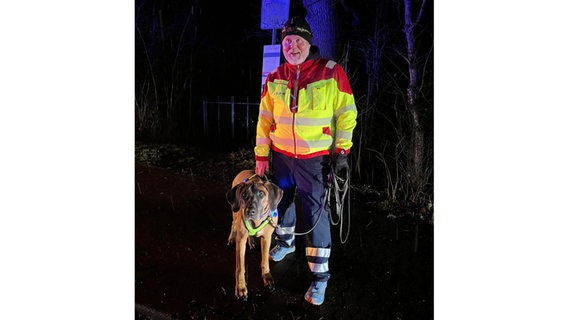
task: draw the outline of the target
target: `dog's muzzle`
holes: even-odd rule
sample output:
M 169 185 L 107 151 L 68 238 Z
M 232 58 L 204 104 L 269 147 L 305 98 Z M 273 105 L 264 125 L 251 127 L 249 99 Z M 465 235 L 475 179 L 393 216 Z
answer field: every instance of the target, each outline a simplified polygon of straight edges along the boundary
M 245 214 L 248 219 L 259 220 L 263 218 L 267 209 L 267 197 L 266 193 L 262 190 L 253 185 L 246 193 L 244 201 L 245 201 Z

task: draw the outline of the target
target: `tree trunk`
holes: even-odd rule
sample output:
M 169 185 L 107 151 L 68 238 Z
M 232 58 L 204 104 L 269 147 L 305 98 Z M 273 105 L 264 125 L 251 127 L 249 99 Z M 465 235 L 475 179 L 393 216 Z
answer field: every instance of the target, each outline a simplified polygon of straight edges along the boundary
M 411 181 L 415 192 L 420 191 L 422 183 L 423 175 L 424 134 L 421 123 L 422 120 L 418 109 L 419 107 L 416 100 L 417 94 L 417 72 L 415 64 L 415 54 L 413 29 L 415 24 L 419 22 L 424 6 L 426 0 L 422 0 L 420 11 L 415 21 L 412 20 L 412 13 L 411 9 L 412 0 L 404 0 L 405 12 L 405 31 L 407 43 L 407 57 L 409 72 L 409 84 L 407 90 L 407 105 L 412 117 L 412 137 L 411 146 L 412 150 L 411 157 Z
M 334 0 L 321 0 L 317 1 L 311 0 L 303 0 L 303 4 L 307 12 L 306 20 L 309 24 L 313 33 L 313 44 L 319 47 L 320 51 L 322 57 L 337 61 L 336 34 L 336 29 L 337 21 Z

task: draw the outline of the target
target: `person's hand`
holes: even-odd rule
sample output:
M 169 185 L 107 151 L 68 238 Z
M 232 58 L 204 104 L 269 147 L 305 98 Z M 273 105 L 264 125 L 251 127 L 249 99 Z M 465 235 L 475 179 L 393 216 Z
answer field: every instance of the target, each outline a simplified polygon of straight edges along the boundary
M 337 173 L 344 169 L 349 169 L 348 160 L 347 155 L 343 154 L 337 154 L 335 155 L 334 164 L 334 173 L 338 174 Z
M 268 161 L 266 160 L 257 160 L 256 163 L 256 168 L 255 172 L 258 176 L 263 177 L 265 172 L 268 171 L 269 167 Z

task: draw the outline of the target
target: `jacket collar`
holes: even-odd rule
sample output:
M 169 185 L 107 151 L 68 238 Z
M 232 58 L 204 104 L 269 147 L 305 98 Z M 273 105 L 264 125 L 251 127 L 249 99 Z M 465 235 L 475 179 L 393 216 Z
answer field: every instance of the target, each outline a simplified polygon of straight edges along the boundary
M 286 61 L 286 65 L 289 69 L 293 70 L 296 70 L 299 65 L 300 70 L 304 70 L 311 67 L 315 62 L 317 59 L 321 58 L 319 50 L 319 47 L 312 45 L 310 48 L 310 52 L 308 56 L 304 62 L 298 65 L 292 65 L 287 62 Z

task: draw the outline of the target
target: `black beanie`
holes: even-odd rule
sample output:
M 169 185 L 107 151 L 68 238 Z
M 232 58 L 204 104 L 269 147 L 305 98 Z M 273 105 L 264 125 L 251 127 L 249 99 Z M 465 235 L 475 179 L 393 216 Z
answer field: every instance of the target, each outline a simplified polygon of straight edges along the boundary
M 281 42 L 288 35 L 296 35 L 300 36 L 306 40 L 311 44 L 312 42 L 312 33 L 311 29 L 309 25 L 304 18 L 297 16 L 288 20 L 284 25 L 282 29 L 281 36 Z

